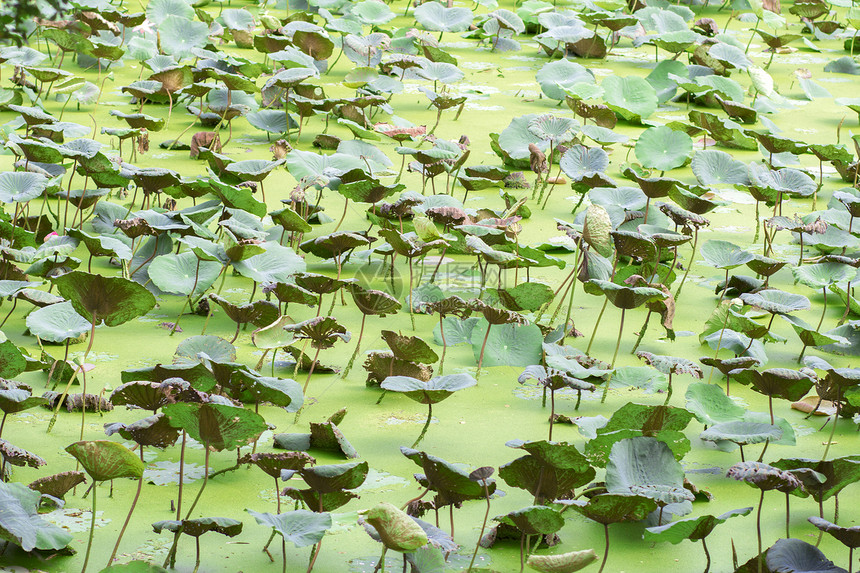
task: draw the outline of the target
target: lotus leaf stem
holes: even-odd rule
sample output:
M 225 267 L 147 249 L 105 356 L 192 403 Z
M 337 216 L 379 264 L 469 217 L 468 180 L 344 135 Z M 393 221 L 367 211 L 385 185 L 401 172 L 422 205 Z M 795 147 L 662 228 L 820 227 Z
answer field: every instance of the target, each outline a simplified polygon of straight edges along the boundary
M 763 568 L 762 555 L 762 543 L 761 520 L 761 515 L 765 490 L 761 489 L 756 521 L 757 537 L 758 548 L 757 557 L 757 569 L 758 573 L 762 573 Z
M 705 568 L 704 573 L 708 573 L 710 568 L 711 560 L 710 554 L 706 544 L 705 537 L 702 537 L 701 540 L 702 545 L 706 558 L 706 564 Z
M 627 309 L 622 308 L 621 319 L 620 318 L 619 329 L 614 354 L 610 366 L 610 370 L 614 369 L 616 360 L 620 346 L 626 310 Z M 612 377 L 611 373 L 609 378 L 605 383 L 604 390 L 601 399 L 601 403 L 605 403 L 608 393 Z
M 92 489 L 92 508 L 90 528 L 84 562 L 82 568 L 81 573 L 85 573 L 90 555 L 94 533 L 96 513 L 97 482 L 94 481 Z
M 609 541 L 610 543 L 609 534 L 609 524 L 604 523 L 605 544 L 604 555 L 601 565 L 597 573 L 602 573 L 608 558 L 609 548 Z
M 488 325 L 482 344 L 478 362 L 477 366 L 476 377 L 475 375 L 476 380 L 480 377 L 482 365 L 485 349 L 488 339 L 490 331 L 492 324 L 488 322 Z
M 421 432 L 415 442 L 411 446 L 413 449 L 417 447 L 424 437 L 431 423 L 432 417 L 432 402 L 428 406 L 428 413 L 427 418 Z
M 599 325 L 605 310 L 608 303 L 608 298 L 604 298 L 604 302 L 594 327 L 593 332 L 585 353 L 586 355 L 590 355 L 590 350 L 594 342 Z
M 129 523 L 139 498 L 142 489 L 143 479 L 144 477 L 142 473 L 138 480 L 138 486 L 127 516 L 122 527 L 106 567 L 110 567 L 113 562 L 124 534 Z M 139 452 L 141 461 L 144 462 L 143 455 L 143 446 L 140 446 Z
M 694 236 L 690 261 L 688 263 L 687 268 L 680 284 L 676 292 L 674 297 L 676 302 L 678 301 L 681 290 L 683 287 L 693 263 L 695 257 L 698 237 L 698 227 L 694 231 Z
M 360 347 L 366 320 L 367 314 L 362 314 L 362 318 L 361 323 L 360 330 L 355 350 L 347 364 L 340 378 L 345 378 L 351 369 L 356 358 L 360 351 Z M 444 358 L 444 349 L 443 351 L 443 360 Z
M 825 316 L 827 308 L 827 288 L 823 287 L 822 289 L 824 301 L 823 299 L 823 308 L 821 316 L 817 327 L 815 332 L 819 332 L 823 323 Z
M 826 460 L 827 456 L 835 434 L 835 430 L 839 416 L 840 412 L 840 408 L 841 392 L 837 391 L 837 399 L 834 401 L 836 406 L 836 410 L 833 419 L 833 423 L 831 428 L 831 432 L 826 445 L 825 450 L 822 457 L 822 462 Z
M 484 485 L 485 497 L 487 502 L 487 506 L 478 539 L 468 568 L 466 573 L 471 573 L 480 545 L 480 542 L 483 537 L 490 510 L 490 497 L 486 479 L 481 480 L 483 487 Z

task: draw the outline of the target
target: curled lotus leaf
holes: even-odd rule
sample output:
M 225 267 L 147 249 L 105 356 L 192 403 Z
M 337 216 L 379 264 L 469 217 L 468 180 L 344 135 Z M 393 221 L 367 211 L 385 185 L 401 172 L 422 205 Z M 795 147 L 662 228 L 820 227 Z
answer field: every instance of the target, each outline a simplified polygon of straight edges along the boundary
M 860 547 L 860 526 L 846 527 L 838 525 L 818 516 L 809 516 L 808 521 L 813 524 L 816 528 L 829 534 L 851 549 L 855 549 Z
M 328 316 L 324 317 L 319 316 L 293 325 L 289 325 L 283 328 L 293 332 L 296 338 L 310 340 L 311 346 L 320 349 L 332 348 L 338 339 L 348 342 L 351 336 L 349 332 L 332 317 Z
M 389 347 L 396 358 L 422 364 L 431 364 L 436 362 L 439 358 L 435 351 L 423 340 L 419 337 L 407 336 L 388 330 L 382 330 L 381 335 L 383 339 Z
M 593 549 L 578 551 L 554 555 L 543 555 L 533 554 L 528 557 L 526 564 L 530 569 L 543 573 L 573 573 L 583 568 L 597 560 L 597 556 Z
M 657 355 L 643 351 L 639 351 L 635 354 L 647 364 L 653 367 L 663 374 L 686 374 L 698 379 L 702 379 L 703 375 L 701 368 L 691 361 L 684 358 L 671 356 Z
M 38 468 L 47 464 L 47 462 L 39 456 L 22 448 L 18 447 L 3 439 L 0 439 L 0 459 L 5 463 L 20 467 L 25 467 Z
M 403 553 L 412 552 L 428 544 L 428 537 L 423 528 L 408 515 L 390 503 L 382 502 L 363 512 L 363 519 L 375 529 L 386 548 Z
M 62 499 L 66 493 L 78 485 L 87 481 L 84 472 L 78 471 L 68 471 L 52 475 L 42 477 L 30 483 L 28 487 L 43 494 L 50 495 L 54 497 Z
M 802 486 L 800 480 L 791 473 L 761 462 L 747 461 L 732 465 L 727 472 L 726 476 L 740 481 L 744 481 L 755 487 L 765 491 L 774 490 L 789 493 Z

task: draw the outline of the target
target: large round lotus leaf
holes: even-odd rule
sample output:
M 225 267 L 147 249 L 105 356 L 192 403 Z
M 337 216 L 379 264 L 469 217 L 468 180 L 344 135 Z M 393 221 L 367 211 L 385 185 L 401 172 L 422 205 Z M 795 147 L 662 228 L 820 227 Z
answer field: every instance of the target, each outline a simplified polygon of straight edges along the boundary
M 723 523 L 732 517 L 748 515 L 752 510 L 752 506 L 729 511 L 719 516 L 707 515 L 674 521 L 668 524 L 645 528 L 645 539 L 649 541 L 668 542 L 676 544 L 684 540 L 697 541 L 704 539 L 711 533 L 716 526 Z
M 194 9 L 191 7 L 190 3 L 185 0 L 153 0 L 147 4 L 146 13 L 147 19 L 159 26 L 163 22 L 170 16 L 175 16 L 190 20 L 195 17 Z
M 514 160 L 523 159 L 527 159 L 531 156 L 528 148 L 529 144 L 536 144 L 541 150 L 546 151 L 548 148 L 548 141 L 541 139 L 529 131 L 528 127 L 531 121 L 541 115 L 537 114 L 529 114 L 512 119 L 509 125 L 499 134 L 498 143 L 502 150 Z
M 597 556 L 593 549 L 578 551 L 554 555 L 543 555 L 533 554 L 528 557 L 526 564 L 530 569 L 543 573 L 573 573 L 583 568 L 597 560 Z
M 65 302 L 50 305 L 36 310 L 29 314 L 26 319 L 27 327 L 32 334 L 45 341 L 57 343 L 76 338 L 90 330 L 91 325 L 86 319 L 76 312 L 71 302 Z
M 222 267 L 218 262 L 199 260 L 193 252 L 185 252 L 178 255 L 174 254 L 166 254 L 155 258 L 148 269 L 149 277 L 158 288 L 165 292 L 177 295 L 198 297 L 204 293 L 215 281 L 222 271 Z
M 778 314 L 787 314 L 798 311 L 804 310 L 808 310 L 811 306 L 809 299 L 802 295 L 787 292 L 777 289 L 766 289 L 753 293 L 743 293 L 740 297 L 743 302 L 771 313 Z
M 545 284 L 536 282 L 523 282 L 510 289 L 500 289 L 498 293 L 503 305 L 510 310 L 518 312 L 527 311 L 525 312 L 536 311 L 544 305 L 550 302 L 554 296 L 553 289 L 549 286 Z
M 410 516 L 390 503 L 382 502 L 363 513 L 364 520 L 376 530 L 386 548 L 405 553 L 414 551 L 428 543 L 428 536 L 418 523 Z
M 762 164 L 752 163 L 749 172 L 751 181 L 754 185 L 804 197 L 812 195 L 818 187 L 817 183 L 806 173 L 797 169 L 788 168 L 773 170 Z
M 710 149 L 696 152 L 693 158 L 691 167 L 700 185 L 736 184 L 741 185 L 749 185 L 749 179 L 747 167 L 743 162 L 733 159 L 731 155 L 723 151 Z
M 562 157 L 559 163 L 560 167 L 564 173 L 574 181 L 578 181 L 584 178 L 594 176 L 595 174 L 604 172 L 609 164 L 609 158 L 607 153 L 601 147 L 587 147 L 580 145 L 574 145 L 567 150 Z
M 846 264 L 835 262 L 825 262 L 823 263 L 811 264 L 792 268 L 792 272 L 796 281 L 814 289 L 819 290 L 838 283 L 846 283 L 850 280 L 853 280 L 857 270 Z
M 230 343 L 222 338 L 211 335 L 200 335 L 190 337 L 184 340 L 178 345 L 174 355 L 174 364 L 178 366 L 193 367 L 201 363 L 201 353 L 206 358 L 215 362 L 229 363 L 236 361 L 236 348 Z
M 695 382 L 688 386 L 686 394 L 686 409 L 694 414 L 701 423 L 712 426 L 722 422 L 742 420 L 746 411 L 743 407 L 732 401 L 721 387 L 715 384 L 709 384 L 702 382 Z
M 665 171 L 681 167 L 689 161 L 692 153 L 692 139 L 686 133 L 674 130 L 665 126 L 647 128 L 638 138 L 635 149 L 636 156 L 644 167 Z
M 299 272 L 304 272 L 306 267 L 305 261 L 294 252 L 292 248 L 282 246 L 275 241 L 260 244 L 266 252 L 232 263 L 238 273 L 259 283 L 271 283 L 284 282 L 291 276 Z
M 73 271 L 54 279 L 60 294 L 71 302 L 77 312 L 86 319 L 98 324 L 102 321 L 109 326 L 116 326 L 143 315 L 150 311 L 157 304 L 154 296 L 145 288 L 137 283 L 121 277 L 106 277 L 77 271 Z
M 278 514 L 260 513 L 247 509 L 248 513 L 256 519 L 257 523 L 271 527 L 287 541 L 300 548 L 316 544 L 321 541 L 327 531 L 332 525 L 332 518 L 330 513 L 319 513 L 306 510 L 296 510 Z
M 750 67 L 752 63 L 747 57 L 744 51 L 728 43 L 721 42 L 712 46 L 708 51 L 708 55 L 715 59 L 724 65 L 729 68 L 746 69 Z
M 262 110 L 250 113 L 245 116 L 249 123 L 256 128 L 269 133 L 282 134 L 287 132 L 287 120 L 286 116 L 282 110 L 268 109 L 260 109 Z M 289 127 L 294 130 L 298 125 L 291 117 Z
M 422 63 L 421 68 L 415 68 L 415 72 L 418 77 L 428 80 L 448 84 L 457 82 L 464 78 L 464 73 L 452 64 L 444 62 L 433 62 L 429 61 Z
M 543 114 L 534 118 L 529 122 L 528 127 L 529 132 L 542 140 L 549 141 L 554 145 L 572 140 L 579 128 L 579 122 L 571 118 L 561 117 L 550 114 Z
M 271 161 L 256 159 L 251 159 L 232 163 L 226 167 L 225 171 L 236 177 L 244 181 L 262 181 L 274 169 L 283 163 L 283 160 Z
M 589 70 L 580 64 L 562 58 L 546 64 L 536 73 L 536 80 L 544 93 L 548 98 L 561 101 L 565 99 L 566 93 L 563 88 L 569 88 L 579 83 L 594 84 L 594 76 Z
M 137 455 L 124 446 L 118 443 L 104 440 L 80 441 L 67 446 L 66 450 L 80 462 L 86 472 L 96 481 L 106 481 L 125 477 L 134 478 L 140 478 L 144 470 L 144 464 Z
M 606 486 L 609 493 L 640 495 L 654 499 L 661 503 L 667 504 L 693 500 L 693 494 L 684 488 L 684 471 L 667 444 L 652 437 L 636 437 L 622 440 L 613 444 L 606 468 Z
M 163 412 L 170 420 L 172 426 L 187 431 L 191 437 L 217 451 L 234 449 L 251 443 L 261 435 L 268 427 L 262 416 L 248 409 L 216 403 L 176 403 L 163 406 Z
M 353 3 L 350 15 L 356 18 L 364 24 L 379 26 L 392 20 L 395 16 L 388 6 L 388 5 L 378 0 L 364 0 L 354 4 Z
M 717 424 L 702 432 L 699 437 L 703 440 L 712 442 L 729 441 L 742 445 L 760 443 L 766 441 L 776 441 L 782 437 L 783 432 L 778 426 L 760 423 L 735 420 Z
M 322 155 L 295 149 L 287 155 L 287 169 L 297 181 L 306 178 L 312 180 L 322 177 L 338 177 L 343 174 L 354 169 L 366 169 L 366 165 L 360 158 L 350 155 L 339 153 L 328 155 Z
M 237 9 L 227 8 L 220 14 L 226 28 L 232 30 L 253 30 L 255 26 L 255 21 L 253 15 L 245 9 Z
M 407 376 L 388 376 L 381 384 L 382 389 L 404 393 L 408 397 L 422 404 L 434 404 L 440 402 L 455 392 L 476 385 L 476 381 L 470 374 L 452 374 L 432 378 L 427 382 Z
M 701 253 L 704 260 L 710 265 L 720 269 L 731 269 L 743 265 L 753 259 L 753 255 L 747 251 L 730 242 L 721 240 L 708 240 L 702 246 Z
M 44 192 L 48 185 L 49 179 L 44 175 L 36 173 L 7 171 L 0 173 L 0 201 L 7 203 L 25 203 L 39 197 Z
M 430 31 L 451 32 L 462 32 L 467 30 L 471 24 L 474 17 L 472 11 L 467 8 L 461 7 L 448 8 L 437 2 L 426 2 L 417 7 L 414 12 L 414 16 L 423 29 Z
M 192 56 L 195 48 L 200 48 L 206 45 L 208 41 L 209 28 L 205 23 L 191 20 L 179 16 L 169 15 L 159 25 L 159 34 L 161 41 L 161 46 L 164 52 L 179 59 Z
M 765 560 L 769 571 L 788 571 L 802 573 L 847 573 L 847 570 L 837 566 L 824 555 L 816 546 L 796 538 L 779 539 L 767 552 Z
M 543 336 L 539 327 L 533 324 L 518 325 L 514 324 L 506 324 L 492 325 L 487 336 L 487 320 L 480 320 L 474 326 L 470 338 L 476 363 L 479 358 L 483 341 L 486 335 L 487 341 L 482 364 L 483 367 L 498 366 L 502 365 L 523 367 L 538 363 L 541 357 Z
M 621 77 L 613 75 L 606 78 L 602 83 L 606 105 L 624 119 L 635 123 L 639 123 L 650 116 L 657 110 L 658 100 L 655 89 L 643 78 L 636 76 Z

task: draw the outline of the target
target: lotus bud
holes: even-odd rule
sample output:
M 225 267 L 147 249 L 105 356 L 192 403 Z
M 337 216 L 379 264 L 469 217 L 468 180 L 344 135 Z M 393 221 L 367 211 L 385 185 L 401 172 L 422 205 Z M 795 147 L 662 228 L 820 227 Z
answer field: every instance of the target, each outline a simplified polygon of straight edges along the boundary
M 401 552 L 412 552 L 428 543 L 428 537 L 424 530 L 408 515 L 390 503 L 382 502 L 364 513 L 364 520 L 376 529 L 386 548 Z

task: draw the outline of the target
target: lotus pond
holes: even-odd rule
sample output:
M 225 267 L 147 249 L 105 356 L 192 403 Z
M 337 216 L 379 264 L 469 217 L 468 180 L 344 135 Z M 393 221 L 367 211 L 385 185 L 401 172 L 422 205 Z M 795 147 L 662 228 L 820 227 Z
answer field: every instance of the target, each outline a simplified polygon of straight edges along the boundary
M 859 234 L 853 220 L 860 212 L 856 38 L 860 13 L 848 0 L 686 2 L 597 0 L 409 4 L 339 0 L 250 2 L 82 0 L 22 23 L 0 6 L 0 201 L 0 295 L 0 571 L 10 571 L 521 571 L 848 572 L 857 567 L 860 394 Z

